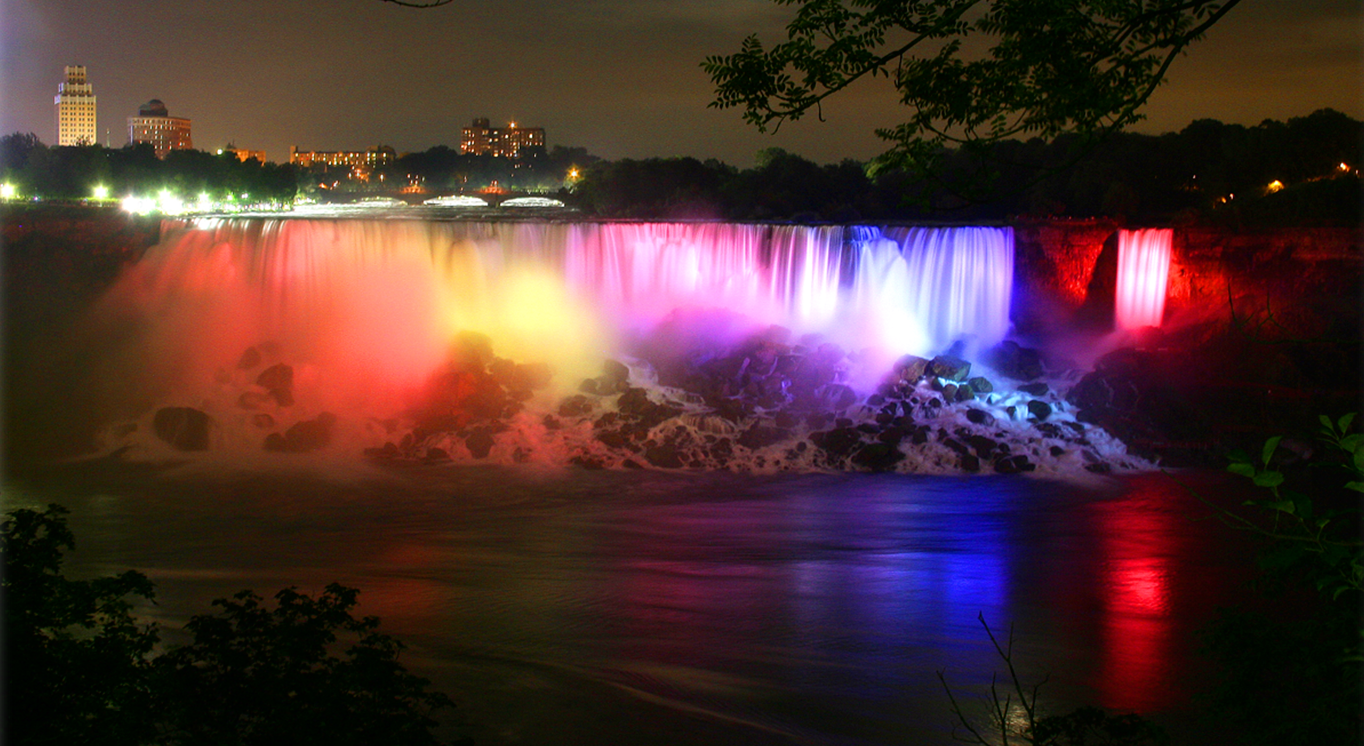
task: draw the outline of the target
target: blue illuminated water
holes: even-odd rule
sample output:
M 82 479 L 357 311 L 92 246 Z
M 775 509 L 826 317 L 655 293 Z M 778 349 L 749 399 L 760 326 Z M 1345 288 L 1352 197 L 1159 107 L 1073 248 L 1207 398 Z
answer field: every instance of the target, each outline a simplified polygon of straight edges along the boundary
M 856 474 L 789 477 L 453 467 L 354 472 L 349 475 L 158 473 L 131 466 L 68 466 L 5 486 L 7 507 L 56 501 L 69 505 L 79 548 L 68 566 L 73 575 L 105 574 L 136 567 L 158 585 L 158 604 L 140 611 L 173 629 L 215 599 L 248 587 L 267 594 L 290 584 L 314 592 L 333 580 L 360 588 L 363 609 L 409 645 L 404 662 L 457 699 L 465 725 L 451 727 L 483 744 L 660 744 L 675 743 L 949 744 L 952 719 L 936 671 L 970 697 L 999 669 L 977 616 L 1005 635 L 1013 624 L 1018 663 L 1029 682 L 1050 675 L 1041 700 L 1054 712 L 1087 703 L 1148 713 L 1180 734 L 1193 733 L 1194 697 L 1204 676 L 1194 633 L 1235 590 L 1250 561 L 1221 525 L 1204 519 L 1208 510 L 1171 476 L 1155 474 L 1084 487 L 1008 478 L 954 478 Z M 1208 491 L 1206 475 L 1180 478 Z

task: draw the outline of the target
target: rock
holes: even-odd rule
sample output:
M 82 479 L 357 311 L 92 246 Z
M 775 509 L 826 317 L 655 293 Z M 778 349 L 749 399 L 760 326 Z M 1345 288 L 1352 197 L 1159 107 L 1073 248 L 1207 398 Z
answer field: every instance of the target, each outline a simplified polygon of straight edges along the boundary
M 994 453 L 998 445 L 995 441 L 985 436 L 974 434 L 969 434 L 963 437 L 963 439 L 981 459 L 990 459 Z
M 977 376 L 968 379 L 966 382 L 971 388 L 975 394 L 983 394 L 992 393 L 994 390 L 993 384 L 986 378 L 982 376 Z
M 928 364 L 928 374 L 952 381 L 957 382 L 965 381 L 970 371 L 970 363 L 958 357 L 947 355 L 939 355 Z
M 967 420 L 975 424 L 990 427 L 995 424 L 995 419 L 993 415 L 986 411 L 974 408 L 967 408 L 966 413 Z
M 293 383 L 293 367 L 282 363 L 278 363 L 263 370 L 256 379 L 256 384 L 273 393 L 280 390 L 291 392 Z
M 586 470 L 600 470 L 604 468 L 603 462 L 594 457 L 581 455 L 570 458 L 570 463 L 578 466 Z
M 894 364 L 887 378 L 888 382 L 897 383 L 901 382 L 913 385 L 923 378 L 928 369 L 929 361 L 914 355 L 905 355 Z
M 423 460 L 428 463 L 436 463 L 450 461 L 451 457 L 444 449 L 437 447 L 432 447 L 427 449 L 426 455 Z
M 1009 456 L 1003 457 L 995 461 L 994 466 L 996 472 L 1003 474 L 1011 474 L 1034 471 L 1036 466 L 1030 462 L 1023 454 Z
M 649 463 L 659 468 L 680 468 L 684 465 L 677 451 L 676 447 L 670 444 L 663 444 L 645 450 L 644 457 Z
M 875 471 L 887 471 L 892 469 L 906 457 L 898 448 L 890 444 L 877 442 L 865 445 L 854 453 L 850 461 L 857 465 Z
M 973 473 L 979 472 L 981 468 L 981 459 L 973 455 L 965 454 L 960 457 L 960 466 L 965 471 Z
M 457 372 L 464 372 L 485 373 L 494 359 L 491 339 L 487 334 L 466 330 L 458 333 L 451 350 L 451 365 Z
M 263 429 L 271 429 L 275 427 L 275 420 L 269 413 L 260 413 L 253 415 L 252 420 L 254 426 Z
M 1040 381 L 1025 384 L 1017 387 L 1018 391 L 1022 392 L 1034 397 L 1040 397 L 1044 396 L 1049 392 L 1049 388 L 1046 383 Z
M 153 418 L 153 429 L 158 438 L 180 451 L 202 451 L 208 449 L 211 419 L 207 414 L 197 409 L 186 407 L 166 407 L 157 411 Z
M 572 418 L 585 416 L 591 413 L 593 409 L 593 404 L 586 396 L 580 394 L 570 396 L 563 400 L 560 405 L 558 412 L 559 416 L 565 418 Z
M 812 432 L 811 439 L 815 445 L 832 454 L 839 456 L 846 456 L 862 441 L 860 432 L 850 427 L 841 427 L 821 434 L 820 438 L 816 440 Z
M 779 428 L 761 425 L 756 423 L 737 438 L 737 443 L 751 450 L 756 450 L 777 444 L 790 437 L 790 432 Z
M 848 385 L 834 383 L 825 385 L 818 392 L 821 408 L 827 411 L 837 411 L 844 410 L 856 403 L 858 398 L 855 392 Z
M 947 383 L 941 388 L 942 398 L 944 401 L 949 403 L 955 401 L 958 389 L 958 385 L 951 383 Z
M 257 410 L 273 404 L 276 400 L 274 396 L 269 392 L 255 391 L 244 391 L 238 399 L 238 406 L 243 409 L 252 410 Z
M 1040 377 L 1045 373 L 1040 352 L 1034 349 L 1022 347 L 1013 341 L 1007 340 L 985 352 L 982 358 L 984 363 L 1007 377 L 1017 380 L 1029 381 Z
M 336 419 L 335 414 L 324 412 L 313 419 L 298 422 L 286 430 L 282 437 L 273 432 L 265 441 L 265 450 L 295 453 L 306 452 L 322 448 L 330 443 Z
M 1033 399 L 1026 404 L 1030 415 L 1040 421 L 1045 421 L 1052 413 L 1052 408 L 1047 402 L 1035 399 Z
M 491 428 L 485 427 L 474 428 L 465 441 L 465 446 L 475 458 L 482 459 L 488 456 L 495 442 L 494 435 Z
M 958 387 L 954 397 L 954 401 L 959 403 L 975 399 L 975 391 L 969 384 L 963 383 Z
M 262 363 L 262 356 L 260 351 L 257 347 L 253 346 L 244 351 L 237 364 L 238 369 L 248 370 L 256 367 Z

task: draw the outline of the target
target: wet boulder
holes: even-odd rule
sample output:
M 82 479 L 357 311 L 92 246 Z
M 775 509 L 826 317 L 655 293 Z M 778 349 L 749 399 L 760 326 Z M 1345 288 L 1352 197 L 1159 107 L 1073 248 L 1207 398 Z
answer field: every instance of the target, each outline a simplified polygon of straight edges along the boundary
M 1040 351 L 1023 347 L 1011 340 L 1007 340 L 985 352 L 982 358 L 984 363 L 1003 375 L 1016 380 L 1029 381 L 1041 377 L 1045 372 Z
M 158 438 L 180 451 L 202 451 L 208 448 L 211 419 L 205 412 L 189 407 L 164 407 L 156 412 L 153 418 L 153 430 Z
M 930 362 L 928 368 L 928 374 L 954 382 L 961 382 L 966 380 L 969 376 L 971 365 L 968 361 L 961 358 L 949 355 L 939 355 Z
M 265 449 L 269 451 L 299 453 L 321 449 L 330 443 L 336 421 L 335 415 L 328 412 L 322 412 L 314 419 L 297 422 L 282 434 L 272 433 L 266 438 Z
M 256 379 L 256 384 L 267 391 L 276 401 L 281 406 L 289 406 L 293 404 L 294 400 L 292 389 L 293 385 L 294 372 L 291 366 L 282 363 L 278 363 L 263 370 Z

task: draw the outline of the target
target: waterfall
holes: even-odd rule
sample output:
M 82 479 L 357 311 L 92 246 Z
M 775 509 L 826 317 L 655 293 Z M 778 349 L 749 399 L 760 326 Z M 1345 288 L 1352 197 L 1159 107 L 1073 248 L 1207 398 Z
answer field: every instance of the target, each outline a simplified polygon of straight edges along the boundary
M 777 226 L 706 223 L 633 223 L 629 224 L 222 218 L 167 221 L 161 242 L 122 277 L 105 301 L 104 314 L 133 321 L 127 333 L 139 368 L 160 386 L 221 378 L 246 348 L 266 342 L 280 347 L 323 400 L 316 405 L 336 407 L 415 387 L 442 360 L 459 330 L 489 334 L 499 357 L 554 364 L 565 387 L 593 373 L 627 336 L 644 333 L 680 308 L 720 309 L 757 327 L 780 324 L 797 335 L 815 333 L 852 351 L 876 347 L 891 355 L 937 353 L 964 336 L 991 345 L 1006 335 L 1013 268 L 1013 236 L 1008 228 L 902 228 Z
M 1117 283 L 1115 302 L 1115 321 L 1118 329 L 1123 330 L 1160 326 L 1163 319 L 1173 235 L 1172 229 L 1144 229 L 1135 231 L 1123 230 L 1119 232 Z

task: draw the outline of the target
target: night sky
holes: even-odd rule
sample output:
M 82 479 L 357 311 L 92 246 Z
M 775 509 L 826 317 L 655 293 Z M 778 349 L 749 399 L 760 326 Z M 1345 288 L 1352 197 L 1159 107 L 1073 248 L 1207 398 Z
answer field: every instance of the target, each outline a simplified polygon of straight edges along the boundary
M 860 85 L 825 107 L 825 122 L 809 118 L 767 137 L 745 127 L 737 110 L 707 110 L 711 84 L 698 65 L 707 54 L 731 54 L 745 35 L 755 30 L 768 42 L 777 41 L 790 10 L 763 0 L 502 0 L 495 2 L 456 1 L 439 9 L 413 10 L 368 0 L 0 0 L 0 134 L 32 131 L 50 145 L 55 139 L 52 103 L 65 64 L 85 64 L 98 99 L 99 138 L 117 148 L 127 142 L 126 118 L 152 97 L 165 101 L 171 115 L 191 118 L 195 147 L 211 151 L 231 142 L 284 162 L 291 144 L 306 150 L 358 150 L 386 143 L 401 152 L 458 144 L 460 129 L 477 116 L 546 128 L 549 145 L 578 145 L 607 158 L 691 155 L 749 167 L 758 148 L 779 146 L 820 162 L 869 158 L 883 149 L 871 129 L 901 121 L 885 83 Z M 1361 7 L 1358 0 L 1246 0 L 1172 68 L 1169 79 L 1153 98 L 1138 132 L 1167 133 L 1202 117 L 1243 124 L 1300 116 L 1327 106 L 1364 119 L 1361 103 Z

